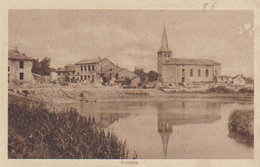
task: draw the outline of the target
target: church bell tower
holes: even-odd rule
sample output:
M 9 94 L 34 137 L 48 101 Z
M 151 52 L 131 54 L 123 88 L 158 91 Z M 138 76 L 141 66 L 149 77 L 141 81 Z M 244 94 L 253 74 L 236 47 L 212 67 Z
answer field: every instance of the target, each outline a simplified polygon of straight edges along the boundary
M 162 81 L 162 64 L 170 58 L 172 57 L 172 52 L 168 45 L 167 35 L 166 34 L 166 29 L 164 25 L 164 31 L 163 29 L 162 37 L 161 46 L 157 53 L 158 57 L 157 64 L 158 62 L 157 71 L 157 72 L 161 74 L 160 81 Z

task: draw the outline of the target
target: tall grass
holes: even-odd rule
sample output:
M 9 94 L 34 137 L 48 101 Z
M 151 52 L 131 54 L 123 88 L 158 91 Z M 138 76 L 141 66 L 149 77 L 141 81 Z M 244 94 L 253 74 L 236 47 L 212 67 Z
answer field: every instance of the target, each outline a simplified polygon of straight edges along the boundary
M 57 113 L 53 112 L 49 112 L 44 104 L 36 102 L 26 99 L 9 95 L 8 110 L 8 158 L 38 158 L 71 159 L 84 159 L 88 158 L 101 159 L 127 159 L 129 151 L 126 147 L 126 142 L 122 142 L 114 133 L 106 132 L 97 126 L 94 119 L 81 116 L 77 111 L 70 109 L 72 110 Z

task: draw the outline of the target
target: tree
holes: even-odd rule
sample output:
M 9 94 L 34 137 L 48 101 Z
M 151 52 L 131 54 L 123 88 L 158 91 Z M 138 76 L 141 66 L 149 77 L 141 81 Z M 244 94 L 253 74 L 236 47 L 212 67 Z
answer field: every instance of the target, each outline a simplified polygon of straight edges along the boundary
M 144 69 L 135 69 L 134 73 L 138 75 L 136 76 L 139 76 L 142 84 L 143 83 L 146 81 L 146 73 L 142 70 Z
M 50 68 L 50 66 L 51 58 L 45 57 L 40 61 L 38 60 L 40 59 L 35 59 L 33 60 L 32 73 L 35 73 L 41 75 L 50 75 L 50 72 L 54 71 L 53 70 L 53 68 Z
M 160 74 L 154 71 L 151 71 L 147 73 L 148 82 L 150 82 L 157 81 L 160 75 Z
M 127 77 L 126 77 L 122 84 L 123 85 L 127 85 L 127 86 L 131 85 L 131 80 Z

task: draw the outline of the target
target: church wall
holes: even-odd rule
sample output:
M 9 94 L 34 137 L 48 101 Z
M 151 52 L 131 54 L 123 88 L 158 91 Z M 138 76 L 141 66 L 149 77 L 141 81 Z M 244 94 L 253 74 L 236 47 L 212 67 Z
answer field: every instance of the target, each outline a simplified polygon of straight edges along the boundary
M 163 83 L 165 86 L 169 86 L 170 83 L 173 87 L 176 83 L 176 65 L 162 65 L 162 71 L 161 75 L 162 79 L 161 77 Z
M 219 64 L 215 65 L 214 66 L 214 72 L 216 76 L 220 76 L 221 74 L 221 65 Z
M 178 65 L 177 71 L 177 81 L 178 83 L 182 83 L 182 79 L 183 75 L 182 76 L 182 71 L 184 68 L 184 81 L 185 83 L 202 82 L 206 82 L 213 81 L 214 77 L 213 76 L 214 66 L 204 65 Z M 206 70 L 208 70 L 208 76 L 206 76 Z M 190 71 L 192 68 L 192 77 L 190 73 Z M 199 69 L 200 71 L 200 77 L 199 74 Z

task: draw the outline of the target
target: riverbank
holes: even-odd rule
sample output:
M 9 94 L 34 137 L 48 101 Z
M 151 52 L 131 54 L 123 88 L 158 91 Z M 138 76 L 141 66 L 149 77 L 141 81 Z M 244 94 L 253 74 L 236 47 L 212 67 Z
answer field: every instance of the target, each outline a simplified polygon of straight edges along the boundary
M 115 87 L 90 87 L 92 88 L 84 87 L 49 87 L 25 88 L 21 87 L 17 88 L 9 88 L 9 94 L 14 95 L 21 96 L 29 98 L 36 100 L 48 102 L 66 103 L 77 102 L 109 102 L 132 101 L 178 101 L 182 100 L 189 101 L 211 101 L 230 102 L 234 101 L 249 102 L 253 102 L 253 93 L 248 93 L 230 92 L 226 93 L 220 92 L 211 92 L 201 91 L 193 92 L 192 90 L 188 91 L 184 91 L 174 92 L 171 90 L 147 89 L 126 89 Z
M 118 136 L 108 131 L 106 132 L 96 124 L 95 119 L 82 116 L 75 110 L 64 111 L 59 113 L 51 112 L 41 103 L 22 98 L 15 96 L 9 95 L 8 100 L 8 158 L 18 158 L 65 159 L 124 159 L 128 158 L 128 150 L 126 146 L 126 142 L 120 140 Z

